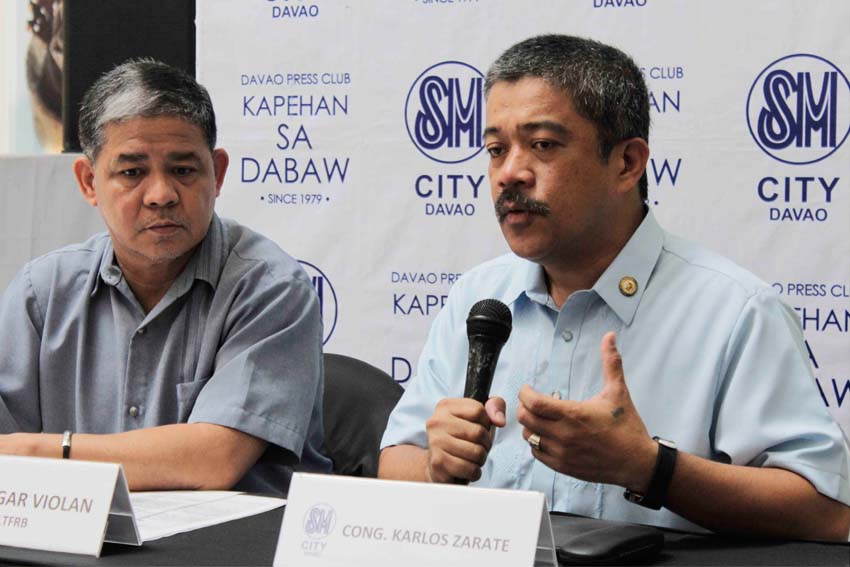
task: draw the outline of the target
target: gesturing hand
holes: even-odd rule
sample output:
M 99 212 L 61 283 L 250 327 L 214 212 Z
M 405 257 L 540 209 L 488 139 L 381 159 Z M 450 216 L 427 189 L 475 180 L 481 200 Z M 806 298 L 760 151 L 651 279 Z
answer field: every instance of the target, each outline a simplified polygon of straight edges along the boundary
M 632 402 L 625 379 L 621 358 L 615 343 L 615 332 L 604 335 L 600 346 L 603 372 L 603 388 L 597 395 L 583 402 L 556 399 L 537 392 L 527 385 L 523 386 L 519 394 L 518 421 L 524 426 L 523 437 L 527 440 L 533 434 L 540 436 L 539 449 L 531 448 L 534 457 L 556 471 L 587 481 L 621 485 L 637 491 L 644 491 L 654 470 L 657 445 L 650 437 L 642 420 Z
M 490 398 L 485 405 L 473 399 L 461 398 L 459 399 L 444 399 L 437 403 L 434 414 L 426 421 L 426 429 L 428 436 L 428 474 L 432 482 L 452 483 L 455 479 L 476 480 L 481 477 L 481 470 L 492 444 L 491 426 L 501 427 L 505 425 L 505 401 L 501 398 Z

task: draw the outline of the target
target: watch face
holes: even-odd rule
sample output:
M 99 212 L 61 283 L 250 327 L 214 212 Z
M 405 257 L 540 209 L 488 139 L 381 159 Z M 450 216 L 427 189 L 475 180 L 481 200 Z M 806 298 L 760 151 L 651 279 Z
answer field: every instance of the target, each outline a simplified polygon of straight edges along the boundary
M 629 501 L 633 503 L 640 504 L 644 499 L 644 495 L 627 489 L 624 493 L 624 497 Z
M 654 438 L 660 445 L 664 445 L 666 447 L 673 449 L 677 449 L 677 446 L 675 442 L 656 437 Z

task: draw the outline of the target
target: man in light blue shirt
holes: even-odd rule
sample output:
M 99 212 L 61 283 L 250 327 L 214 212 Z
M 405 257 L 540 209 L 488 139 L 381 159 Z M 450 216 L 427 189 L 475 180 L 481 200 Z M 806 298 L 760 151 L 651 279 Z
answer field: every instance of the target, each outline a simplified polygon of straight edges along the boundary
M 472 269 L 457 282 L 432 328 L 413 381 L 392 414 L 383 440 L 379 476 L 435 482 L 474 481 L 487 486 L 543 491 L 552 509 L 592 516 L 692 530 L 706 529 L 785 537 L 847 540 L 850 524 L 847 450 L 837 425 L 819 401 L 796 317 L 764 283 L 729 261 L 663 231 L 645 205 L 649 118 L 648 94 L 641 73 L 630 57 L 609 46 L 569 36 L 542 36 L 519 43 L 504 53 L 488 71 L 485 145 L 490 156 L 490 180 L 499 223 L 513 253 Z M 467 350 L 465 319 L 473 303 L 491 296 L 509 305 L 514 329 L 502 352 L 487 405 L 463 397 Z
M 130 489 L 236 489 L 286 495 L 294 465 L 311 472 L 330 472 L 330 462 L 322 453 L 322 332 L 318 300 L 310 281 L 297 262 L 269 240 L 236 223 L 218 218 L 213 211 L 229 163 L 225 150 L 215 148 L 216 122 L 208 93 L 192 77 L 161 63 L 145 60 L 123 64 L 100 78 L 84 96 L 79 136 L 86 155 L 75 161 L 74 171 L 84 198 L 101 212 L 109 232 L 32 260 L 23 268 L 0 299 L 0 453 L 123 463 Z

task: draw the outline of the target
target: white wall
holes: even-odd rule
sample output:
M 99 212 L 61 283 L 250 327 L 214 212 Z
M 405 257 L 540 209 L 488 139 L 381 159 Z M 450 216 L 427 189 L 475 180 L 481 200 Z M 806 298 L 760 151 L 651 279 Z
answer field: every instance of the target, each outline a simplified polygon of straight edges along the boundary
M 84 240 L 92 234 L 106 230 L 97 210 L 86 203 L 79 191 L 70 166 L 78 156 L 73 154 L 59 155 L 25 156 L 0 156 L 0 290 L 4 290 L 15 273 L 30 259 L 62 246 Z
M 10 93 L 11 63 L 14 59 L 15 54 L 13 28 L 12 24 L 13 18 L 13 4 L 9 2 L 0 2 L 0 32 L 2 32 L 2 46 L 2 55 L 0 55 L 0 155 L 6 154 L 11 151 L 11 133 L 9 117 L 11 113 Z

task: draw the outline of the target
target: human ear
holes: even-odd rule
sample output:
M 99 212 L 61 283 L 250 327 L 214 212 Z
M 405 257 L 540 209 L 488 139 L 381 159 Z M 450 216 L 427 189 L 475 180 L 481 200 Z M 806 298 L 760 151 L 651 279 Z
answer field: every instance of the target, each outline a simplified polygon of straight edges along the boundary
M 94 163 L 87 157 L 83 156 L 76 159 L 73 164 L 73 171 L 80 190 L 86 201 L 92 206 L 97 207 L 96 191 L 94 185 Z
M 619 171 L 617 171 L 617 188 L 618 192 L 627 192 L 637 186 L 646 169 L 649 156 L 649 147 L 645 139 L 636 137 L 625 140 L 617 144 L 612 152 L 616 154 Z
M 221 188 L 223 184 L 225 176 L 229 163 L 229 157 L 226 151 L 222 148 L 218 148 L 213 151 L 213 160 L 216 188 L 215 194 L 217 198 L 220 194 Z

